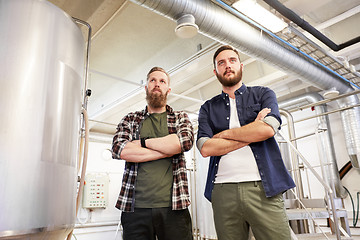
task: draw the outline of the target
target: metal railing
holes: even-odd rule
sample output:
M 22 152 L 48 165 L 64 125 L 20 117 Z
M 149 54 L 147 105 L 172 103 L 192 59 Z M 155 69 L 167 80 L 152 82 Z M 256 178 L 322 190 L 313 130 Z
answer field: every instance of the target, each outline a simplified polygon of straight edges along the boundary
M 337 219 L 337 214 L 335 204 L 335 196 L 334 192 L 330 187 L 314 169 L 311 165 L 306 159 L 290 141 L 286 138 L 285 138 L 283 134 L 279 130 L 278 134 L 291 148 L 297 155 L 297 156 L 301 158 L 303 162 L 306 166 L 314 175 L 324 188 L 326 192 L 330 199 L 329 209 L 330 208 L 331 208 L 333 220 L 335 227 L 334 226 L 335 234 L 338 240 L 342 239 L 341 238 L 340 231 L 338 217 Z M 330 218 L 331 220 L 331 216 L 329 216 Z

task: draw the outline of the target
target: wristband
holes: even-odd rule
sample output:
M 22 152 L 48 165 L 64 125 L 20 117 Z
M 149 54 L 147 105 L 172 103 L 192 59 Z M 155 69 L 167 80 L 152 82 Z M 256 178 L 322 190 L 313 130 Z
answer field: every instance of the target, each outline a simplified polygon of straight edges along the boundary
M 140 138 L 141 147 L 146 148 L 145 140 L 148 138 Z

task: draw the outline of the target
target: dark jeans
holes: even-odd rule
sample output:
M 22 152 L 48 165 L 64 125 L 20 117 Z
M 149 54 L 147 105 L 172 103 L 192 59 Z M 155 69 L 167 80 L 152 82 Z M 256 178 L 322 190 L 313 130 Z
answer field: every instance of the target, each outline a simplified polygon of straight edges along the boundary
M 123 230 L 123 240 L 154 240 L 156 239 L 161 240 L 192 240 L 192 227 L 191 218 L 188 209 L 180 210 L 173 210 L 170 208 L 135 208 L 135 212 L 122 212 L 121 219 Z

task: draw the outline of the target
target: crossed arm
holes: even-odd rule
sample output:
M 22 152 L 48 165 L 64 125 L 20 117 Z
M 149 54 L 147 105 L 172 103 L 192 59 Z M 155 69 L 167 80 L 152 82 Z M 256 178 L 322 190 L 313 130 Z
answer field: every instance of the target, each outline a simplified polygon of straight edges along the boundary
M 121 152 L 120 158 L 128 162 L 145 162 L 159 159 L 172 156 L 181 152 L 181 147 L 179 139 L 176 134 L 170 134 L 163 137 L 147 139 L 146 142 L 146 148 L 141 147 L 140 140 L 135 140 L 127 143 L 124 148 Z
M 253 122 L 246 125 L 238 128 L 228 129 L 221 132 L 215 135 L 204 143 L 200 151 L 203 157 L 214 156 L 218 156 L 223 155 L 235 150 L 243 147 L 253 142 L 263 141 L 273 136 L 275 132 L 274 132 L 273 128 L 266 123 L 262 121 L 267 114 L 271 111 L 269 108 L 263 108 L 259 113 L 257 117 Z
M 134 125 L 136 125 L 139 117 L 133 113 L 129 114 L 122 119 L 119 124 L 115 135 L 113 139 L 112 150 L 112 155 L 114 159 L 120 159 L 129 162 L 146 162 L 172 156 L 189 150 L 192 148 L 194 139 L 193 128 L 190 120 L 185 112 L 179 112 L 174 115 L 174 127 L 171 128 L 171 133 L 163 137 L 152 138 L 146 139 L 146 147 L 141 147 L 140 140 L 134 140 L 136 134 L 135 131 Z

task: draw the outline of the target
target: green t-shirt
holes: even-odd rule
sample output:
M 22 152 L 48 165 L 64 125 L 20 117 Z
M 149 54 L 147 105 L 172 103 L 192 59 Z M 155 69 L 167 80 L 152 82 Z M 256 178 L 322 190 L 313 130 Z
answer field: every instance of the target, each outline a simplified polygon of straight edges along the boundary
M 158 160 L 141 163 L 139 163 L 137 179 L 136 178 L 135 197 L 135 208 L 146 208 L 171 207 L 171 200 L 173 180 L 172 163 L 172 158 L 164 158 Z M 151 138 L 162 137 L 168 135 L 167 116 L 167 112 L 162 113 L 154 113 L 144 120 L 140 132 L 140 136 Z

